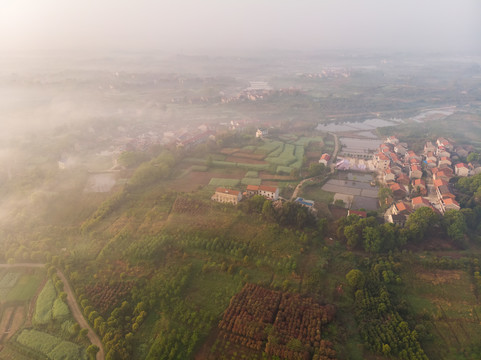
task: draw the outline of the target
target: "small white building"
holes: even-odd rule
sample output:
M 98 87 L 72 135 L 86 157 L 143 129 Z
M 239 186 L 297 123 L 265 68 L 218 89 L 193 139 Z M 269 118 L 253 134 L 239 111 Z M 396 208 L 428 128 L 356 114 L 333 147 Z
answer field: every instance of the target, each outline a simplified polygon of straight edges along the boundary
M 256 138 L 262 138 L 268 135 L 268 130 L 266 129 L 262 129 L 258 128 L 256 132 Z
M 320 164 L 324 164 L 326 167 L 330 159 L 331 158 L 329 154 L 325 153 L 323 153 L 319 161 Z

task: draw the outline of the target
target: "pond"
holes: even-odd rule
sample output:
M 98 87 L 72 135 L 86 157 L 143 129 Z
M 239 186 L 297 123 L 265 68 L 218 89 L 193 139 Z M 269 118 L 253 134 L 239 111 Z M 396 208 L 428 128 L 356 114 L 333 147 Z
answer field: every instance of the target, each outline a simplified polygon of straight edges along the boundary
M 401 119 L 392 119 L 388 120 L 378 119 L 368 119 L 363 121 L 357 122 L 346 122 L 336 123 L 320 124 L 317 126 L 317 130 L 328 132 L 339 132 L 362 131 L 367 131 L 375 129 L 381 127 L 393 126 L 398 125 L 403 122 Z

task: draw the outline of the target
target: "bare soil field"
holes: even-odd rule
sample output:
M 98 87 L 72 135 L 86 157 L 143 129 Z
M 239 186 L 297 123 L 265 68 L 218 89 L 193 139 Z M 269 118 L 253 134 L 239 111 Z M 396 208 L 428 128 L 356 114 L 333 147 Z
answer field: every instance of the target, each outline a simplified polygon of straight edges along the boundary
M 10 339 L 20 328 L 23 324 L 25 320 L 25 309 L 23 306 L 19 306 L 17 307 L 16 307 L 15 311 L 11 320 L 10 327 L 7 329 L 8 333 L 6 337 L 6 340 Z
M 0 343 L 3 342 L 4 338 L 8 335 L 8 331 L 10 327 L 10 322 L 13 315 L 15 311 L 15 307 L 14 306 L 10 306 L 10 307 L 5 308 L 0 323 Z
M 418 273 L 417 276 L 420 279 L 424 281 L 428 281 L 434 285 L 437 285 L 445 283 L 451 283 L 460 280 L 463 272 L 460 270 L 447 270 L 437 269 L 429 272 L 426 271 Z

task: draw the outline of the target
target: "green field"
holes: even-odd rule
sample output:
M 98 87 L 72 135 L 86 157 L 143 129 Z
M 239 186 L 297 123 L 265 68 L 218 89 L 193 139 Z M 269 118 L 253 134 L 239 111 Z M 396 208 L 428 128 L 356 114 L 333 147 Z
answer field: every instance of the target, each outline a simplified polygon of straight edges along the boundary
M 35 274 L 36 275 L 23 275 L 16 284 L 10 291 L 7 297 L 7 301 L 25 301 L 30 299 L 34 296 L 36 291 L 43 280 L 43 276 Z
M 244 185 L 261 185 L 262 180 L 258 178 L 250 178 L 246 177 L 241 180 L 241 184 Z
M 59 338 L 46 333 L 35 330 L 29 330 L 25 329 L 17 338 L 17 341 L 21 344 L 46 356 L 50 359 L 77 360 L 86 360 L 87 358 L 85 351 L 83 348 L 71 342 L 65 341 Z
M 212 178 L 209 183 L 210 186 L 223 187 L 235 187 L 239 185 L 240 184 L 240 180 L 236 179 L 215 178 Z
M 39 294 L 37 299 L 33 321 L 34 323 L 39 324 L 47 324 L 52 318 L 52 308 L 57 295 L 55 288 L 51 280 L 48 280 L 42 290 Z
M 477 343 L 481 336 L 481 327 L 472 322 L 481 315 L 481 305 L 472 292 L 472 282 L 467 272 L 462 270 L 429 269 L 421 265 L 416 265 L 412 267 L 407 267 L 405 272 L 406 290 L 405 298 L 418 319 L 429 319 L 422 322 L 430 331 L 431 336 L 426 343 L 426 351 L 431 354 L 431 358 L 457 359 L 462 358 L 464 352 Z

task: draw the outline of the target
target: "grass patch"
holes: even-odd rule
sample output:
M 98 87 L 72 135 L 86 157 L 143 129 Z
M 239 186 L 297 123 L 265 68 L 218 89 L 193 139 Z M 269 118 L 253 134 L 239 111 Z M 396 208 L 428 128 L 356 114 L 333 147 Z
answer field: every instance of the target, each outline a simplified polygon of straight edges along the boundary
M 241 179 L 241 184 L 244 185 L 261 185 L 262 180 L 258 178 L 246 178 L 248 177 Z
M 326 204 L 330 204 L 333 202 L 334 198 L 334 193 L 328 192 L 321 189 L 321 185 L 315 184 L 317 185 L 312 185 L 304 187 L 302 187 L 301 192 L 302 196 L 307 199 L 313 200 L 316 202 L 321 202 Z
M 17 341 L 21 344 L 45 355 L 50 359 L 75 360 L 80 360 L 87 359 L 86 354 L 83 348 L 77 345 L 46 333 L 35 330 L 28 330 L 26 329 L 18 336 Z
M 247 171 L 246 175 L 245 173 L 245 178 L 257 178 L 259 175 L 258 171 Z
M 283 147 L 284 144 L 281 142 L 277 141 L 273 141 L 265 140 L 265 142 L 262 146 L 258 147 L 255 151 L 255 153 L 265 154 L 269 154 L 282 147 Z
M 0 281 L 0 288 L 12 288 L 16 283 L 20 276 L 20 273 L 14 272 L 16 273 L 8 272 L 7 274 L 3 276 L 3 277 Z
M 191 171 L 204 172 L 208 171 L 208 167 L 206 166 L 198 165 L 194 165 L 191 167 Z
M 52 317 L 57 320 L 61 320 L 65 319 L 70 315 L 70 311 L 68 305 L 63 301 L 59 298 L 56 298 L 54 302 L 52 310 Z
M 289 175 L 293 169 L 291 167 L 287 166 L 283 166 L 279 165 L 277 168 L 276 173 L 282 175 Z
M 34 295 L 43 278 L 38 275 L 23 275 L 19 280 L 16 285 L 12 288 L 7 297 L 7 301 L 25 301 L 31 299 Z
M 239 179 L 234 179 L 216 178 L 212 178 L 209 183 L 210 186 L 214 186 L 219 187 L 219 186 L 226 187 L 234 187 L 238 186 L 240 182 Z
M 44 287 L 40 293 L 37 299 L 33 321 L 36 324 L 47 324 L 52 318 L 52 307 L 54 302 L 56 298 L 56 291 L 53 284 L 51 280 L 48 280 Z

